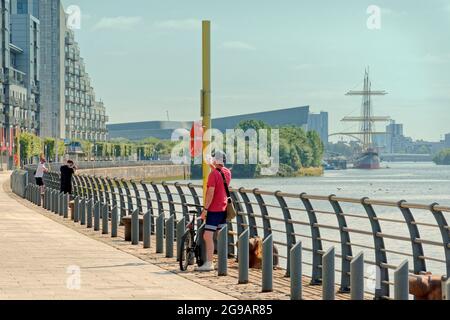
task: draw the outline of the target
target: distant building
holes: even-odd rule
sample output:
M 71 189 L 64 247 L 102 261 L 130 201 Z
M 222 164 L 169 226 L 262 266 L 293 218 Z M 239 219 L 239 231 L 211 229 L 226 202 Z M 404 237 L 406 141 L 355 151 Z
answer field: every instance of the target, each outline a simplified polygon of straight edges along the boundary
M 228 129 L 234 129 L 241 122 L 247 120 L 257 120 L 262 121 L 273 127 L 290 125 L 302 127 L 306 130 L 316 130 L 326 144 L 328 141 L 328 113 L 322 112 L 319 114 L 311 114 L 309 106 L 271 111 L 240 115 L 214 119 L 212 121 L 212 127 L 224 132 Z M 106 126 L 111 139 L 118 138 L 123 138 L 136 141 L 151 137 L 166 140 L 170 140 L 174 130 L 180 128 L 190 130 L 192 126 L 193 122 L 157 121 L 149 122 L 110 124 Z
M 329 120 L 328 113 L 326 112 L 321 112 L 318 114 L 311 113 L 309 114 L 308 123 L 308 131 L 316 131 L 319 135 L 322 141 L 325 145 L 328 144 L 329 132 Z
M 450 148 L 450 133 L 449 133 L 445 135 L 444 145 L 446 148 Z

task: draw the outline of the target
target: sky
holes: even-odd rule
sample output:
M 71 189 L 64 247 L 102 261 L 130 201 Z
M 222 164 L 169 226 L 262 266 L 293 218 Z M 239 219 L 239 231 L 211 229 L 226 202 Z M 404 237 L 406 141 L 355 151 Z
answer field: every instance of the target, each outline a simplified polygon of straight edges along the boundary
M 98 99 L 104 100 L 111 123 L 161 120 L 200 120 L 201 62 L 201 20 L 212 20 L 212 115 L 217 117 L 309 105 L 313 112 L 328 111 L 330 116 L 330 133 L 356 130 L 354 125 L 340 122 L 343 117 L 360 115 L 361 98 L 345 96 L 347 91 L 362 89 L 365 68 L 369 67 L 373 89 L 387 90 L 388 96 L 373 98 L 375 115 L 388 116 L 404 125 L 405 136 L 439 142 L 445 133 L 450 133 L 450 0 L 348 0 L 344 1 L 324 0 L 257 0 L 195 0 L 189 1 L 163 0 L 63 0 L 64 6 L 77 5 L 81 10 L 81 28 L 75 32 Z M 381 9 L 379 29 L 368 28 L 373 12 L 367 9 L 373 4 Z M 384 124 L 378 124 L 376 129 L 384 129 Z

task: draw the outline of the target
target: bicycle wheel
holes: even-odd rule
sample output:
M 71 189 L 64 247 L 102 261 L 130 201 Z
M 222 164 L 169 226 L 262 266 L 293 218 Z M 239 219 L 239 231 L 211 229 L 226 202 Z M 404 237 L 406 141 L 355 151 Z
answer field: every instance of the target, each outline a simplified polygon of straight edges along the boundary
M 180 270 L 185 272 L 188 268 L 192 259 L 194 256 L 193 243 L 194 245 L 193 236 L 190 230 L 188 230 L 183 236 L 181 242 L 181 249 L 179 254 L 179 258 Z

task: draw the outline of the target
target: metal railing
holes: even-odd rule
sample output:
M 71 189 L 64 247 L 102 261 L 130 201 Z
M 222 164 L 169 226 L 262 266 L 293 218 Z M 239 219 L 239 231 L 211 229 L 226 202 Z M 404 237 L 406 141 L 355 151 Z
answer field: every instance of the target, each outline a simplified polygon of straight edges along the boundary
M 246 239 L 259 236 L 264 239 L 266 268 L 263 261 L 263 290 L 270 291 L 272 274 L 267 264 L 272 258 L 272 246 L 278 246 L 278 257 L 292 283 L 292 297 L 299 296 L 298 272 L 309 276 L 313 285 L 323 285 L 324 299 L 333 299 L 335 282 L 339 285 L 341 293 L 351 293 L 353 299 L 360 296 L 360 292 L 373 294 L 376 299 L 390 299 L 404 297 L 405 287 L 404 275 L 419 275 L 430 272 L 448 277 L 450 273 L 450 229 L 446 221 L 450 215 L 450 208 L 435 203 L 430 205 L 416 204 L 403 201 L 393 202 L 380 200 L 344 198 L 333 195 L 323 196 L 264 191 L 258 189 L 230 188 L 231 195 L 238 212 L 237 219 L 228 225 L 226 238 L 222 238 L 221 243 L 226 242 L 227 256 L 237 256 L 239 238 Z M 148 183 L 85 175 L 76 175 L 73 180 L 74 196 L 78 201 L 90 201 L 94 204 L 99 203 L 108 213 L 117 212 L 117 224 L 126 216 L 150 214 L 153 233 L 158 227 L 154 220 L 163 219 L 160 224 L 165 225 L 170 218 L 174 220 L 173 228 L 189 220 L 189 207 L 195 207 L 200 214 L 202 201 L 202 186 L 189 183 Z M 50 173 L 43 177 L 48 190 L 59 190 L 59 173 Z M 245 283 L 245 264 L 239 267 L 239 283 Z

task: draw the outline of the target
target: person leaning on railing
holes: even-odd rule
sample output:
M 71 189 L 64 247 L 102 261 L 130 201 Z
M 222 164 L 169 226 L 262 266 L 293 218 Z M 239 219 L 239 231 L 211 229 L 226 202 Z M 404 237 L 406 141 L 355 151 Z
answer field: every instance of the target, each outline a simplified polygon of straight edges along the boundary
M 196 268 L 196 271 L 206 271 L 204 272 L 214 271 L 213 257 L 214 251 L 214 234 L 227 225 L 227 204 L 228 200 L 227 193 L 225 189 L 225 184 L 228 186 L 231 180 L 231 171 L 225 167 L 225 154 L 220 151 L 216 151 L 213 157 L 210 165 L 212 170 L 208 178 L 207 189 L 204 209 L 200 218 L 207 223 L 205 223 L 204 241 L 206 249 L 206 262 L 200 267 Z
M 77 168 L 72 160 L 67 160 L 66 164 L 62 166 L 61 166 L 60 170 L 61 176 L 60 187 L 60 191 L 66 194 L 72 194 L 72 177 L 75 173 L 77 169 Z

